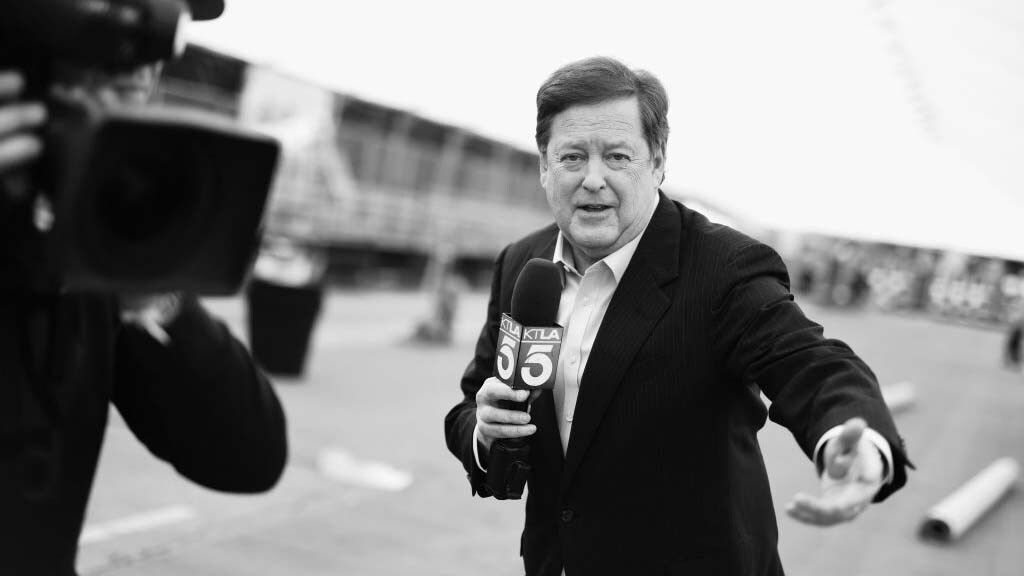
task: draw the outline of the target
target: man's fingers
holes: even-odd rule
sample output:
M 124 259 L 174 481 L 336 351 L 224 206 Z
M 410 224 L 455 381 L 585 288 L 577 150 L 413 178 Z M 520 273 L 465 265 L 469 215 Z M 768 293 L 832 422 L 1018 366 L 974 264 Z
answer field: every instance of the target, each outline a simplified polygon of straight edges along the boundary
M 488 378 L 481 387 L 477 393 L 476 398 L 478 404 L 487 405 L 495 405 L 499 401 L 504 400 L 518 402 L 525 402 L 529 396 L 529 391 L 525 390 L 514 390 L 505 384 L 495 378 Z
M 864 509 L 870 504 L 881 486 L 881 481 L 865 481 L 861 480 L 847 484 L 840 489 L 833 492 L 831 491 L 823 497 L 831 500 L 839 506 L 844 507 Z
M 816 509 L 802 505 L 795 504 L 787 508 L 787 514 L 791 517 L 803 523 L 816 526 L 827 527 L 843 523 L 852 520 L 855 515 L 844 515 L 836 511 Z
M 39 139 L 30 135 L 20 135 L 0 140 L 0 175 L 11 169 L 27 163 L 37 158 L 40 154 L 42 150 L 42 145 Z
M 787 504 L 786 511 L 787 515 L 803 523 L 812 525 L 821 526 L 830 525 L 817 507 L 805 501 L 806 495 L 797 495 L 794 500 Z
M 482 423 L 499 424 L 517 424 L 521 425 L 529 423 L 531 418 L 529 414 L 525 412 L 516 410 L 510 410 L 489 406 L 480 406 L 477 412 L 478 418 Z
M 862 477 L 866 465 L 861 461 L 872 454 L 866 449 L 862 452 L 859 448 L 866 426 L 865 420 L 853 417 L 845 423 L 838 436 L 831 438 L 825 448 L 825 466 L 827 473 L 821 477 L 822 495 L 818 497 L 798 493 L 786 507 L 787 514 L 800 522 L 820 526 L 829 526 L 853 520 L 867 508 L 880 486 L 880 480 Z
M 480 433 L 492 438 L 518 438 L 530 436 L 536 432 L 536 426 L 532 424 L 523 425 L 509 424 L 493 424 L 482 422 L 479 422 L 479 429 Z
M 817 497 L 802 493 L 797 494 L 787 506 L 786 511 L 791 517 L 805 523 L 820 526 L 829 526 L 853 520 L 867 509 L 877 489 L 877 484 L 857 482 L 835 484 Z
M 825 465 L 828 475 L 835 479 L 842 478 L 846 476 L 857 457 L 857 449 L 866 427 L 865 421 L 860 418 L 852 418 L 845 423 L 839 436 L 829 442 L 825 456 Z
M 6 70 L 0 72 L 0 101 L 5 100 L 12 99 L 18 96 L 24 88 L 24 81 L 21 75 L 13 71 Z
M 826 459 L 826 469 L 829 476 L 834 479 L 840 479 L 845 477 L 854 461 L 856 455 L 836 453 L 830 458 Z
M 830 526 L 841 523 L 851 521 L 866 509 L 867 504 L 862 502 L 841 504 L 826 498 L 817 498 L 804 494 L 797 494 L 787 506 L 786 511 L 788 515 L 801 522 L 819 526 Z
M 866 422 L 861 418 L 852 418 L 843 425 L 842 431 L 837 439 L 839 449 L 841 453 L 846 454 L 855 451 L 866 428 Z
M 14 168 L 32 161 L 40 155 L 42 148 L 41 139 L 28 132 L 43 125 L 46 120 L 46 110 L 41 104 L 34 102 L 29 103 L 16 101 L 24 86 L 23 77 L 12 71 L 0 71 L 0 176 Z
M 481 387 L 477 394 L 477 419 L 479 433 L 489 439 L 506 438 L 519 438 L 529 436 L 536 432 L 536 426 L 530 423 L 530 415 L 526 412 L 519 410 L 511 410 L 500 407 L 499 402 L 504 401 L 525 402 L 529 396 L 529 390 L 514 390 L 495 378 L 488 378 Z
M 8 135 L 42 126 L 46 119 L 46 110 L 44 106 L 38 103 L 33 102 L 29 103 L 14 103 L 0 106 L 0 139 Z

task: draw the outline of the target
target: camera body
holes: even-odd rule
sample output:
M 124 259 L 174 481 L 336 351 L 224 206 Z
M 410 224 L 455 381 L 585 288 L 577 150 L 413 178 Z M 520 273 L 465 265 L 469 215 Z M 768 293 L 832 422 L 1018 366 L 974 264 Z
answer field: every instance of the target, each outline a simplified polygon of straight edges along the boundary
M 184 49 L 183 27 L 192 19 L 188 5 L 179 0 L 0 0 L 0 43 L 6 49 L 2 56 L 7 64 L 21 62 L 29 65 L 28 75 L 42 70 L 38 66 L 57 59 L 93 67 L 130 69 L 138 65 L 178 57 Z
M 27 78 L 26 99 L 47 101 L 50 119 L 43 131 L 44 157 L 25 172 L 0 179 L 0 188 L 22 179 L 25 191 L 0 190 L 0 258 L 0 269 L 12 269 L 11 282 L 66 291 L 104 291 L 144 293 L 182 291 L 204 294 L 229 294 L 238 291 L 259 246 L 262 216 L 279 156 L 279 144 L 269 137 L 242 129 L 229 120 L 205 112 L 173 107 L 103 107 L 101 103 L 51 94 L 55 65 L 118 71 L 178 56 L 183 48 L 181 28 L 191 18 L 187 6 L 178 0 L 0 0 L 0 69 L 17 69 Z

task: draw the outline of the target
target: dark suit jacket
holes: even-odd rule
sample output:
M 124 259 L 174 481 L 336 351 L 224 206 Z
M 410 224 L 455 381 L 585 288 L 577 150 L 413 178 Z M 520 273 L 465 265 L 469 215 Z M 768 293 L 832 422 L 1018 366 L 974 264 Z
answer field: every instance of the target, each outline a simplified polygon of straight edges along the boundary
M 880 501 L 904 484 L 907 461 L 903 446 L 871 370 L 843 342 L 824 338 L 822 328 L 805 317 L 790 295 L 786 267 L 773 249 L 662 196 L 659 205 L 609 305 L 583 375 L 567 452 L 563 459 L 551 392 L 545 392 L 533 403 L 532 414 L 539 431 L 531 437 L 532 465 L 521 550 L 528 575 L 558 576 L 563 567 L 568 576 L 603 574 L 726 574 L 740 576 L 783 574 L 777 550 L 777 529 L 768 479 L 756 435 L 768 416 L 789 429 L 809 457 L 823 432 L 858 415 L 892 444 L 895 477 L 875 498 Z M 486 323 L 461 383 L 464 399 L 445 417 L 447 447 L 463 462 L 475 494 L 485 488 L 472 452 L 476 391 L 493 372 L 499 315 L 510 310 L 512 289 L 520 270 L 531 257 L 551 258 L 558 230 L 552 225 L 508 246 L 497 259 Z M 772 400 L 770 411 L 760 401 L 760 389 Z

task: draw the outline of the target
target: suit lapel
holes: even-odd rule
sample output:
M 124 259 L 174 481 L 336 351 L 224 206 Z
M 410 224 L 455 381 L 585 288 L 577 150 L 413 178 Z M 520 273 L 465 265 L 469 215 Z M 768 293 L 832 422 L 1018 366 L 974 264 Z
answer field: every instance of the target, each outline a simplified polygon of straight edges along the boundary
M 542 258 L 548 260 L 552 260 L 554 255 L 554 249 L 557 241 L 558 229 L 555 225 L 550 226 L 551 233 L 547 235 L 543 241 L 538 243 L 537 247 L 530 251 L 529 258 Z
M 561 490 L 563 494 L 568 489 L 577 470 L 624 375 L 640 347 L 669 306 L 670 298 L 663 290 L 663 286 L 678 276 L 678 260 L 680 236 L 680 215 L 676 205 L 659 193 L 659 205 L 640 242 L 631 262 L 617 287 L 599 330 L 582 379 L 561 480 Z
M 564 461 L 554 406 L 553 394 L 551 390 L 544 390 L 532 404 L 530 409 L 531 421 L 538 427 L 534 446 L 540 450 L 541 456 L 545 461 L 545 468 L 556 474 L 561 471 Z

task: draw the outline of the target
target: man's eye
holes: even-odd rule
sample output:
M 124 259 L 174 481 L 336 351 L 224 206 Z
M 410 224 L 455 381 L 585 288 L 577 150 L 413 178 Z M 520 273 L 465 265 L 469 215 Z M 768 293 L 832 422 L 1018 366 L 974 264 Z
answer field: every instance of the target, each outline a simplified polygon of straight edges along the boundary
M 621 153 L 612 153 L 607 156 L 607 161 L 610 166 L 615 167 L 625 167 L 630 163 L 631 159 L 628 155 Z
M 583 159 L 583 155 L 576 153 L 568 153 L 570 154 L 565 154 L 560 157 L 560 162 L 568 164 L 580 163 Z

